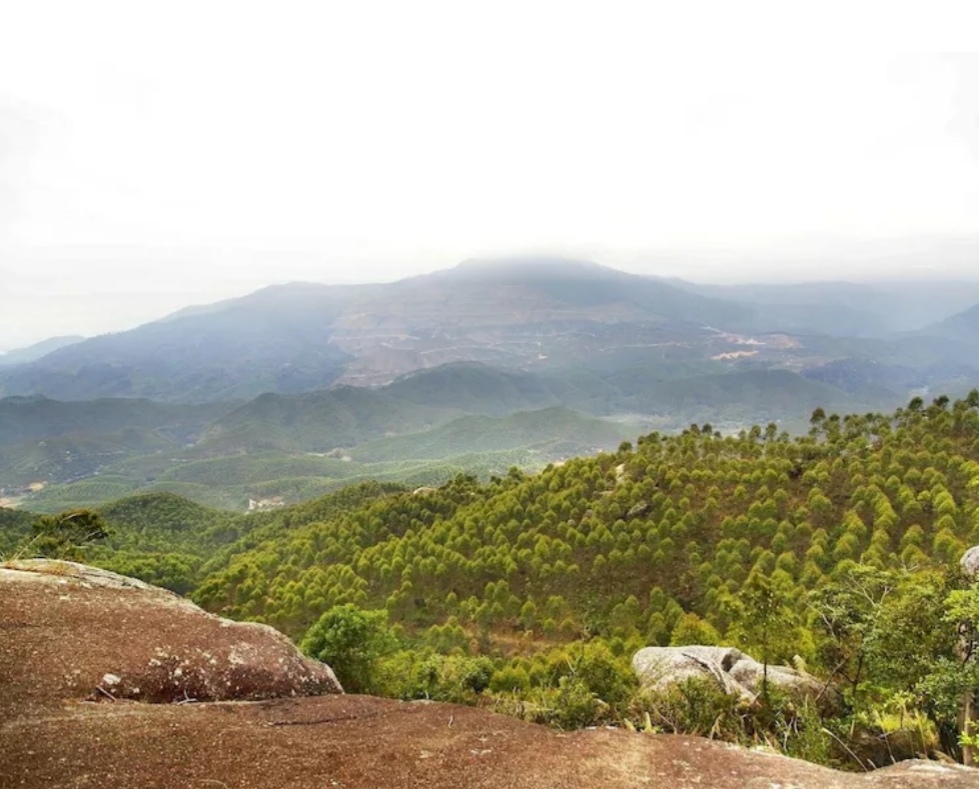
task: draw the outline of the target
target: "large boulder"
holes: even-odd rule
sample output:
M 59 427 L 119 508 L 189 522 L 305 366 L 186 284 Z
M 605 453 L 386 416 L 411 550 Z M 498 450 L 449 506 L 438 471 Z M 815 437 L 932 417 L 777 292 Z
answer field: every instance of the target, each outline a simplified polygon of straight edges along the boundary
M 732 677 L 730 673 L 733 666 L 748 656 L 735 648 L 691 645 L 680 647 L 648 647 L 637 651 L 632 662 L 633 668 L 643 686 L 651 689 L 662 690 L 691 678 L 703 678 L 713 681 L 719 689 L 727 693 L 734 693 L 750 700 L 756 695 Z
M 827 685 L 810 675 L 786 666 L 769 665 L 767 669 L 767 682 L 772 686 L 793 695 L 816 699 L 827 694 Z M 746 656 L 734 664 L 730 671 L 731 677 L 757 695 L 762 692 L 765 679 L 765 668 L 763 664 Z
M 979 546 L 973 546 L 964 553 L 960 561 L 960 566 L 964 574 L 971 579 L 979 579 Z
M 10 564 L 0 570 L 2 635 L 0 639 L 0 682 L 6 702 L 38 704 L 62 699 L 98 698 L 108 701 L 126 698 L 149 702 L 248 700 L 343 692 L 329 665 L 305 658 L 285 636 L 267 625 L 234 622 L 207 613 L 180 596 L 128 577 L 74 563 L 35 560 Z
M 736 695 L 751 702 L 762 692 L 766 674 L 764 665 L 736 648 L 691 645 L 676 647 L 648 647 L 638 651 L 633 659 L 633 668 L 644 687 L 656 690 L 662 690 L 691 678 L 702 678 L 712 682 L 722 691 Z M 836 706 L 836 694 L 818 679 L 790 667 L 769 665 L 767 669 L 767 680 L 769 685 L 797 697 L 816 700 L 828 711 Z

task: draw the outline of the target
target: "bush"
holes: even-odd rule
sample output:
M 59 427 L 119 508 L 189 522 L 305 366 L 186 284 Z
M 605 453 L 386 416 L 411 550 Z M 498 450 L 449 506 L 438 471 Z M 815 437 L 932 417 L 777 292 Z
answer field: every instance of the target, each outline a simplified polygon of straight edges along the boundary
M 383 610 L 363 610 L 350 603 L 330 608 L 307 632 L 300 645 L 301 650 L 306 654 L 329 664 L 347 692 L 358 693 L 368 693 L 374 691 L 377 679 L 375 670 L 378 659 L 396 649 L 397 641 L 387 625 L 387 612 Z
M 575 729 L 598 724 L 601 720 L 603 714 L 608 708 L 595 695 L 584 681 L 576 677 L 562 677 L 559 682 L 558 691 L 554 703 L 552 723 L 563 729 Z
M 432 652 L 419 652 L 405 650 L 380 660 L 375 669 L 375 689 L 381 695 L 408 700 L 415 699 L 429 699 L 454 703 L 473 704 L 489 686 L 494 670 L 494 663 L 486 657 L 447 656 Z
M 636 696 L 631 716 L 641 720 L 648 714 L 653 724 L 672 733 L 693 734 L 737 742 L 742 742 L 749 738 L 750 729 L 745 724 L 744 716 L 749 713 L 749 708 L 734 694 L 724 693 L 713 680 L 702 678 L 691 678 L 660 691 L 646 691 Z

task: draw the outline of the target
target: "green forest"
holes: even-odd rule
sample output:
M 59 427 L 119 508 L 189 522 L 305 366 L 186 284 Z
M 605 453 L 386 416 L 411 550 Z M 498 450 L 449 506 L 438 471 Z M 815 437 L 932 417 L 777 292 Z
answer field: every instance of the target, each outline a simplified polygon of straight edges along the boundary
M 333 666 L 348 691 L 475 704 L 563 728 L 610 724 L 640 730 L 689 732 L 757 745 L 849 769 L 864 769 L 916 754 L 961 756 L 977 734 L 963 729 L 958 710 L 966 689 L 979 687 L 979 657 L 973 649 L 979 624 L 979 584 L 963 576 L 958 565 L 965 550 L 979 543 L 979 391 L 961 400 L 916 398 L 896 412 L 839 415 L 815 409 L 806 435 L 791 436 L 774 423 L 725 436 L 708 424 L 693 424 L 678 434 L 650 433 L 609 452 L 552 464 L 532 475 L 515 469 L 484 482 L 462 474 L 436 489 L 369 480 L 282 510 L 245 516 L 209 509 L 166 492 L 130 497 L 97 509 L 109 536 L 62 546 L 64 554 L 169 587 L 221 616 L 269 623 Z M 629 662 L 645 645 L 734 645 L 768 665 L 791 665 L 825 681 L 834 692 L 815 702 L 772 690 L 751 704 L 695 679 L 656 692 L 639 686 Z M 59 550 L 50 537 L 57 520 L 0 509 L 0 550 L 8 559 Z

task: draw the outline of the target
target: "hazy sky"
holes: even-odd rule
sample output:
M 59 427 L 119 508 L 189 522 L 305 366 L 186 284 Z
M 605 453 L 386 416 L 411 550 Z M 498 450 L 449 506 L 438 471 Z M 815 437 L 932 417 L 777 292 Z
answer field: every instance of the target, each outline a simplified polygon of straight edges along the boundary
M 976 43 L 979 15 L 968 3 L 819 2 L 806 17 L 797 3 L 427 2 L 62 2 L 0 0 L 0 351 L 60 333 L 92 333 L 129 327 L 185 305 L 248 292 L 273 281 L 381 281 L 444 267 L 467 257 L 534 250 L 582 255 L 629 270 L 719 280 L 871 277 L 883 271 L 921 277 L 979 271 L 979 54 L 897 54 L 898 50 L 962 48 Z

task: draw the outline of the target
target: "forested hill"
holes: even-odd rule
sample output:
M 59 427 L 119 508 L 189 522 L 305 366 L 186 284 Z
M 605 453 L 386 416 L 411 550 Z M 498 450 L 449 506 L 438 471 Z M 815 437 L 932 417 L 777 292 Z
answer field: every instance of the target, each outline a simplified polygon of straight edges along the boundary
M 817 409 L 810 435 L 792 440 L 773 425 L 722 438 L 708 426 L 693 426 L 679 436 L 649 435 L 615 453 L 576 459 L 529 477 L 516 472 L 485 485 L 464 477 L 440 489 L 386 496 L 323 521 L 292 525 L 251 550 L 234 556 L 226 567 L 213 567 L 195 595 L 206 607 L 236 617 L 260 618 L 298 637 L 328 607 L 345 602 L 386 609 L 404 626 L 421 628 L 456 619 L 466 627 L 513 634 L 531 630 L 550 639 L 598 634 L 665 644 L 682 611 L 697 613 L 722 634 L 736 625 L 736 599 L 749 575 L 760 573 L 784 586 L 787 599 L 801 606 L 806 593 L 858 562 L 879 567 L 953 566 L 966 547 L 979 542 L 979 395 L 968 400 L 922 407 L 919 400 L 892 415 L 827 416 Z M 805 648 L 812 640 L 801 635 L 793 649 Z
M 979 587 L 966 588 L 956 569 L 965 549 L 979 543 L 979 391 L 960 401 L 915 399 L 892 414 L 840 415 L 814 411 L 808 435 L 792 438 L 772 424 L 723 437 L 709 425 L 692 425 L 680 435 L 649 434 L 612 452 L 552 465 L 536 475 L 512 471 L 485 484 L 464 475 L 437 489 L 363 483 L 311 502 L 255 517 L 216 513 L 169 496 L 122 501 L 103 511 L 116 533 L 88 560 L 185 591 L 208 610 L 233 618 L 268 622 L 303 643 L 318 643 L 329 617 L 347 617 L 371 643 L 381 662 L 364 659 L 352 688 L 408 698 L 430 697 L 472 701 L 564 726 L 628 719 L 651 702 L 636 694 L 627 659 L 641 646 L 697 643 L 735 645 L 772 663 L 792 662 L 838 686 L 845 701 L 815 730 L 787 706 L 747 724 L 730 699 L 690 697 L 678 705 L 689 712 L 701 705 L 711 719 L 701 724 L 670 707 L 668 730 L 717 729 L 732 739 L 757 742 L 764 727 L 807 758 L 828 759 L 832 737 L 887 731 L 883 716 L 898 708 L 932 739 L 910 747 L 955 749 L 957 700 L 979 663 L 961 663 L 953 623 L 963 614 L 979 627 Z M 0 521 L 8 535 L 26 525 L 22 515 Z

